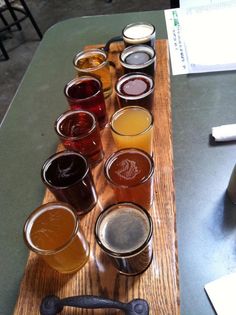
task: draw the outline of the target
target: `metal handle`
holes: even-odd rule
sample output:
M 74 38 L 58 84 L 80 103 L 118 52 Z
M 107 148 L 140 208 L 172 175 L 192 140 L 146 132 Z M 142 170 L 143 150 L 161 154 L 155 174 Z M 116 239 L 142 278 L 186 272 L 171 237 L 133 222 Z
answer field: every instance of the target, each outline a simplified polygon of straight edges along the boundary
M 113 308 L 122 310 L 127 315 L 149 315 L 149 307 L 147 301 L 142 299 L 134 299 L 128 303 L 124 303 L 117 301 L 91 295 L 77 296 L 60 299 L 59 297 L 52 295 L 45 297 L 42 301 L 40 308 L 41 315 L 55 315 L 61 312 L 64 306 L 69 306 L 73 307 L 86 308 L 96 309 L 101 308 Z
M 121 41 L 123 41 L 123 37 L 121 36 L 116 36 L 114 37 L 107 41 L 107 42 L 103 48 L 104 51 L 108 52 L 110 47 L 110 44 L 114 42 Z

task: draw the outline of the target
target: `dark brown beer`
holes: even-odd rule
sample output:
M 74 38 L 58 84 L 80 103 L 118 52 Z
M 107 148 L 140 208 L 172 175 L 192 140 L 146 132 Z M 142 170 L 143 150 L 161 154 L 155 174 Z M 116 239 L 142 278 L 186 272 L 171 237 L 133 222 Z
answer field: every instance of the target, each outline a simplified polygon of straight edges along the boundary
M 105 210 L 99 217 L 96 223 L 95 231 L 98 243 L 102 248 L 110 257 L 116 268 L 122 273 L 129 275 L 134 275 L 143 272 L 149 265 L 152 259 L 152 247 L 151 243 L 152 229 L 152 223 L 150 215 L 142 208 L 132 203 L 119 203 L 121 204 L 114 205 Z
M 86 159 L 80 154 L 70 151 L 64 151 L 52 155 L 44 164 L 41 172 L 42 180 L 59 201 L 66 202 L 76 209 L 79 214 L 83 214 L 91 210 L 95 205 L 97 201 L 97 196 L 91 172 Z
M 152 47 L 145 45 L 137 45 L 133 46 L 130 46 L 123 50 L 121 54 L 120 55 L 120 61 L 125 73 L 134 72 L 141 72 L 151 76 L 154 77 L 156 64 L 156 55 L 155 51 Z

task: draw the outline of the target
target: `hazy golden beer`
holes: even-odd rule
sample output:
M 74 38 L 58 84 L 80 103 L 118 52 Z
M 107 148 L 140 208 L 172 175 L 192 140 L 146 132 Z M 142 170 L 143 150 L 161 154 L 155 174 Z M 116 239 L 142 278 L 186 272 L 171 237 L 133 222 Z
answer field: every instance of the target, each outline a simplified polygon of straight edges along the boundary
M 31 213 L 26 222 L 24 228 L 24 238 L 27 245 L 30 249 L 41 256 L 46 261 L 49 266 L 62 273 L 68 273 L 73 272 L 82 268 L 89 258 L 89 245 L 86 240 L 80 227 L 79 224 L 76 212 L 68 204 L 56 202 L 52 202 L 41 206 Z
M 74 66 L 77 71 L 78 76 L 90 75 L 96 77 L 96 78 L 101 80 L 104 96 L 107 97 L 112 93 L 112 80 L 110 71 L 109 66 L 109 61 L 108 61 L 106 52 L 102 50 L 98 49 L 91 49 L 89 50 L 81 51 L 74 57 L 73 62 Z
M 127 148 L 137 148 L 143 150 L 152 155 L 153 147 L 153 117 L 151 113 L 146 109 L 142 107 L 138 106 L 128 106 L 123 108 L 122 108 L 114 113 L 111 119 L 110 125 L 115 143 L 118 149 Z

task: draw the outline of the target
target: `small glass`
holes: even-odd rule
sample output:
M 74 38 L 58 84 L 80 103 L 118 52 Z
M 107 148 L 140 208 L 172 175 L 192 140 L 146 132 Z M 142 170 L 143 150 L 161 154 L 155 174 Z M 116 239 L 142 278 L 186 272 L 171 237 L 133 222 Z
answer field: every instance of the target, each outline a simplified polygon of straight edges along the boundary
M 38 254 L 51 267 L 61 273 L 71 273 L 80 269 L 85 265 L 89 258 L 89 245 L 79 224 L 77 215 L 74 209 L 66 203 L 52 202 L 40 206 L 30 214 L 24 225 L 24 234 L 23 234 L 25 242 L 29 249 Z
M 74 57 L 73 62 L 75 68 L 79 77 L 82 76 L 86 75 L 90 75 L 100 79 L 102 83 L 103 92 L 105 97 L 108 97 L 112 92 L 112 80 L 110 71 L 108 58 L 107 54 L 104 50 L 98 49 L 88 49 L 90 50 L 85 50 L 80 52 Z
M 154 85 L 154 81 L 152 77 L 144 73 L 138 72 L 134 72 L 126 74 L 120 77 L 116 83 L 115 88 L 120 108 L 121 107 L 136 105 L 141 106 L 151 111 L 153 106 Z
M 119 204 L 112 205 L 100 213 L 95 224 L 95 235 L 97 243 L 101 248 L 109 257 L 111 261 L 121 274 L 130 275 L 136 275 L 145 271 L 151 263 L 153 255 L 152 246 L 152 242 L 153 226 L 151 217 L 145 209 L 132 203 L 121 203 Z
M 144 22 L 136 22 L 126 26 L 122 31 L 123 39 L 125 43 L 126 46 L 143 44 L 148 45 L 154 48 L 155 50 L 155 40 L 156 34 L 154 25 Z
M 151 156 L 145 152 L 141 150 L 129 148 L 130 149 L 122 149 L 111 154 L 106 161 L 104 166 L 104 170 L 105 176 L 109 184 L 112 188 L 117 202 L 121 202 L 130 201 L 140 205 L 149 210 L 153 202 L 154 188 L 154 162 Z
M 63 151 L 53 155 L 46 160 L 42 167 L 41 174 L 42 181 L 58 200 L 69 204 L 76 210 L 79 215 L 85 214 L 93 209 L 97 202 L 97 195 L 93 179 L 87 159 L 82 155 L 78 153 L 70 151 Z
M 128 106 L 118 110 L 112 115 L 110 123 L 113 138 L 116 145 L 118 149 L 127 148 L 137 148 L 143 150 L 152 156 L 153 148 L 153 131 L 154 121 L 152 113 L 146 109 L 142 107 L 138 106 Z
M 75 151 L 85 156 L 88 160 L 91 166 L 94 166 L 102 160 L 104 155 L 101 141 L 100 130 L 95 117 L 92 113 L 82 110 L 76 110 L 72 111 L 70 110 L 65 112 L 56 119 L 55 126 L 55 130 L 61 141 L 66 149 Z
M 90 76 L 85 76 L 80 78 L 76 78 L 67 83 L 64 89 L 64 93 L 70 106 L 71 110 L 81 109 L 89 111 L 93 113 L 97 119 L 100 127 L 102 129 L 104 128 L 107 122 L 106 106 L 103 94 L 100 80 Z
M 121 52 L 120 57 L 120 62 L 124 69 L 125 74 L 126 73 L 135 72 L 141 72 L 151 76 L 154 77 L 155 72 L 156 60 L 156 55 L 155 51 L 152 47 L 145 45 L 136 45 L 134 46 L 130 46 L 126 48 Z

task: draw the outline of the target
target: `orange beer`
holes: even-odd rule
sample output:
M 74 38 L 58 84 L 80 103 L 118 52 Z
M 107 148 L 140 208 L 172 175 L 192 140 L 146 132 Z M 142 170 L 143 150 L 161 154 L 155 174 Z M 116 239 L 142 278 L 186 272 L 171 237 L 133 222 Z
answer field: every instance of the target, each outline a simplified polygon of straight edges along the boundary
M 89 256 L 89 246 L 80 228 L 76 212 L 68 204 L 56 202 L 52 202 L 41 206 L 34 211 L 32 213 L 27 220 L 24 227 L 24 238 L 27 245 L 30 249 L 40 255 L 47 263 L 50 266 L 59 272 L 64 273 L 68 273 L 73 272 L 83 267 L 88 260 Z
M 151 156 L 142 150 L 129 148 L 130 149 L 122 149 L 111 154 L 106 161 L 104 167 L 104 171 L 106 179 L 113 189 L 116 202 L 132 202 L 142 206 L 142 207 L 149 209 L 153 203 L 154 189 L 154 162 Z

